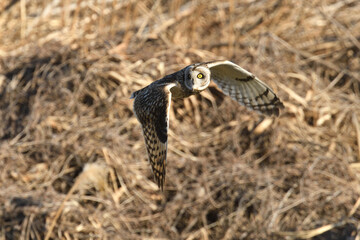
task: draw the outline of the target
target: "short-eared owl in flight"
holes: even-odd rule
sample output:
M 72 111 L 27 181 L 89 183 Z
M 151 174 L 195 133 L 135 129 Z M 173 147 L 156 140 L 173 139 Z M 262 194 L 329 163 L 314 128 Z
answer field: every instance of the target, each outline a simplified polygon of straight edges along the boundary
M 167 136 L 169 124 L 169 110 L 171 102 L 171 98 L 184 98 L 200 92 L 206 89 L 209 85 L 211 79 L 216 83 L 221 90 L 239 103 L 249 108 L 268 115 L 279 115 L 279 109 L 284 107 L 282 103 L 270 87 L 249 72 L 237 65 L 229 61 L 215 61 L 211 62 L 199 63 L 190 65 L 176 72 L 166 76 L 152 83 L 144 88 L 132 93 L 131 98 L 135 98 L 133 107 L 136 116 L 142 126 L 146 146 L 149 160 L 157 183 L 162 190 L 165 178 L 165 171 L 167 151 Z

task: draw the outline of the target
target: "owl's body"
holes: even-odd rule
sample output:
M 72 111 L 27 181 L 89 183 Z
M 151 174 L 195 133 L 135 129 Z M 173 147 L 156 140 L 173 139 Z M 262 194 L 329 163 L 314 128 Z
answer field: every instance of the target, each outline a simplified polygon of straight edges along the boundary
M 154 175 L 159 187 L 163 190 L 163 185 L 165 178 L 165 171 L 167 148 L 167 134 L 169 123 L 169 111 L 171 102 L 171 98 L 184 98 L 200 92 L 206 89 L 209 86 L 211 78 L 224 93 L 228 95 L 241 104 L 249 108 L 268 115 L 279 115 L 279 109 L 283 108 L 283 104 L 272 90 L 267 85 L 250 73 L 230 61 L 216 61 L 212 62 L 200 63 L 187 66 L 179 71 L 166 76 L 135 92 L 130 96 L 134 99 L 134 111 L 137 118 L 142 126 L 149 159 Z

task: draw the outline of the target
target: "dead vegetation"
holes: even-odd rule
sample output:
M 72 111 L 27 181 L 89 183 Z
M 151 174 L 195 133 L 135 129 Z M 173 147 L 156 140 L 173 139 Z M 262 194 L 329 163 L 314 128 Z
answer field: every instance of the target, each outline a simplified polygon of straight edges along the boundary
M 337 1 L 252 1 L 188 1 L 88 0 L 46 1 L 4 0 L 0 5 L 0 239 L 295 239 L 359 239 L 360 217 L 360 123 L 360 2 L 355 0 Z M 266 119 L 245 109 L 220 93 L 214 85 L 200 96 L 175 101 L 171 111 L 167 176 L 164 193 L 160 192 L 153 180 L 139 124 L 132 113 L 131 93 L 154 80 L 194 62 L 214 60 L 229 59 L 251 71 L 274 88 L 286 106 L 279 119 Z

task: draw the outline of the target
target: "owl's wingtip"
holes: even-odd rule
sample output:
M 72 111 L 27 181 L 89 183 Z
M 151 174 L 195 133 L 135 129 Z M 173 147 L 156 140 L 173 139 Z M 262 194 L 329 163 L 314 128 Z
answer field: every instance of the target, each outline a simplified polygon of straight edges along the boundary
M 280 115 L 280 109 L 284 109 L 285 107 L 283 103 L 279 100 L 279 101 L 276 106 L 276 110 L 275 115 L 278 116 Z
M 155 176 L 155 179 L 157 182 L 159 188 L 163 193 L 164 189 L 164 183 L 165 179 L 163 178 L 156 178 Z
M 267 112 L 266 111 L 266 115 L 270 116 L 274 116 L 278 117 L 280 114 L 280 110 L 284 109 L 285 108 L 283 104 L 280 102 L 276 107 L 272 109 Z
M 284 109 L 285 107 L 284 105 L 277 96 L 275 96 L 273 105 L 274 107 L 270 109 L 268 109 L 265 113 L 270 116 L 274 115 L 274 116 L 278 117 L 280 114 L 280 110 Z
M 283 103 L 279 100 L 279 101 L 275 103 L 273 107 L 268 108 L 260 110 L 257 109 L 256 111 L 261 114 L 263 114 L 270 117 L 273 116 L 278 117 L 280 114 L 280 110 L 284 109 L 285 107 Z

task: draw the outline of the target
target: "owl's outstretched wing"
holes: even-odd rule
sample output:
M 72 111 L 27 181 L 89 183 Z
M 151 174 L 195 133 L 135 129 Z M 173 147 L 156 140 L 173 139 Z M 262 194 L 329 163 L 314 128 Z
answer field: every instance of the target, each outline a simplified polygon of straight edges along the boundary
M 150 163 L 154 174 L 155 180 L 160 188 L 163 190 L 163 185 L 165 180 L 167 149 L 167 141 L 168 137 L 167 135 L 169 123 L 169 110 L 171 102 L 171 95 L 170 88 L 176 85 L 174 83 L 162 84 L 158 84 L 154 83 L 132 94 L 131 98 L 135 98 L 133 108 L 136 116 L 142 126 L 145 143 L 147 149 L 148 157 Z
M 283 104 L 272 90 L 271 88 L 252 74 L 239 66 L 229 61 L 215 61 L 207 63 L 207 65 L 211 72 L 211 78 L 224 93 L 228 95 L 241 104 L 251 109 L 270 115 L 279 115 L 279 108 L 285 108 Z

